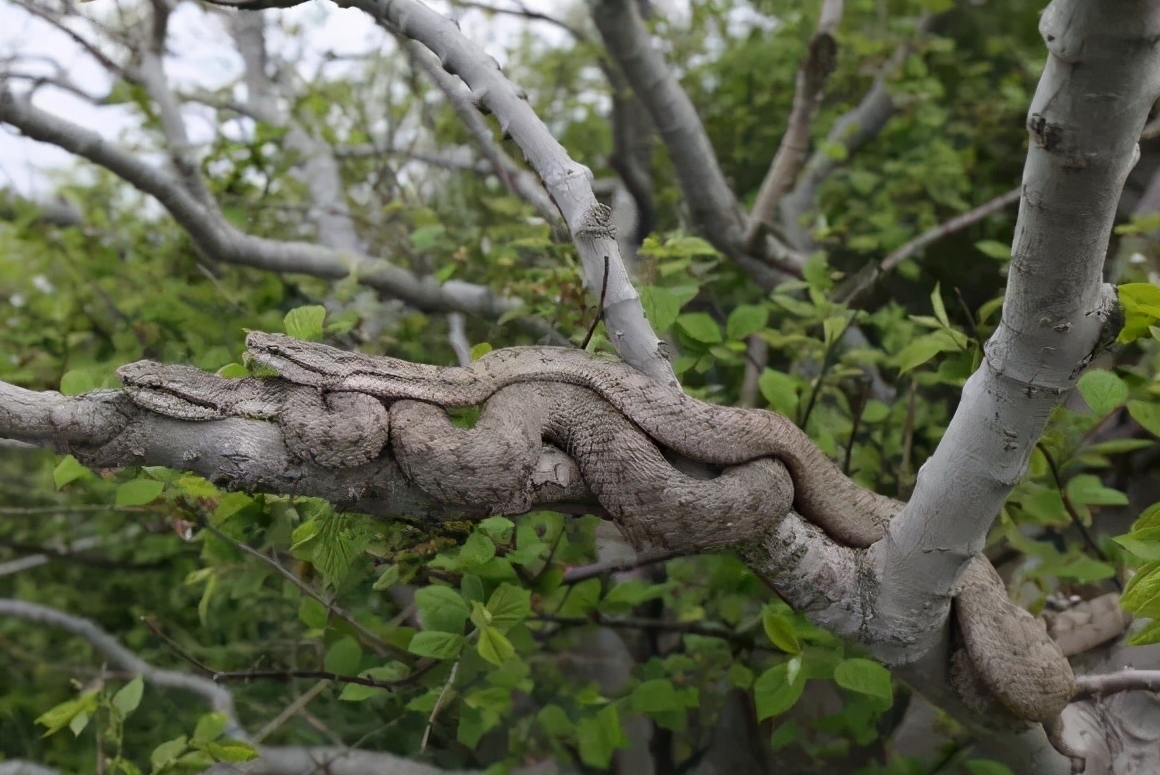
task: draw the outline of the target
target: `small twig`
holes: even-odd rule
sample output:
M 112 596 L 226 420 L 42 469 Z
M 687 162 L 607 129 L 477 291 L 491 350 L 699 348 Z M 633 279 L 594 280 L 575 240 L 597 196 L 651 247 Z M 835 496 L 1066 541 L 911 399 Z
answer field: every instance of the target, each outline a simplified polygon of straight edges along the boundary
M 214 672 L 211 677 L 216 682 L 235 681 L 268 680 L 286 682 L 296 678 L 312 678 L 339 683 L 346 683 L 386 689 L 396 689 L 409 683 L 409 679 L 402 679 L 387 681 L 360 676 L 339 674 L 323 670 L 310 670 L 288 669 L 284 670 L 268 669 L 225 671 Z
M 280 713 L 253 736 L 252 743 L 258 745 L 287 722 L 291 718 L 302 710 L 316 697 L 331 684 L 330 680 L 319 680 L 315 685 L 298 697 L 285 708 Z
M 881 277 L 903 261 L 917 253 L 929 245 L 951 234 L 961 230 L 1018 201 L 1021 194 L 1021 187 L 1017 187 L 969 211 L 954 217 L 927 231 L 898 248 L 877 264 L 869 264 L 842 284 L 834 294 L 834 302 L 850 304 L 873 286 Z
M 868 378 L 861 381 L 862 389 L 859 395 L 859 400 L 854 409 L 852 425 L 845 449 L 843 472 L 849 477 L 853 446 L 863 414 L 869 399 L 872 385 Z
M 409 654 L 384 641 L 364 626 L 350 613 L 333 601 L 317 591 L 302 579 L 274 559 L 240 541 L 234 539 L 203 520 L 201 526 L 223 541 L 237 549 L 258 559 L 276 571 L 303 592 L 323 605 L 331 612 L 348 623 L 359 635 L 361 639 L 381 656 L 390 655 L 400 658 L 408 658 Z
M 630 617 L 609 617 L 595 611 L 585 617 L 569 617 L 552 614 L 536 614 L 533 620 L 563 626 L 577 626 L 596 625 L 614 628 L 648 630 L 701 635 L 721 638 L 732 642 L 739 641 L 752 646 L 752 641 L 725 627 L 689 622 L 675 622 L 658 619 Z
M 452 666 L 450 673 L 435 703 L 430 715 L 421 741 L 420 752 L 425 752 L 434 723 L 445 702 L 447 696 L 450 691 L 458 672 L 460 662 L 458 659 Z
M 677 552 L 663 552 L 642 554 L 630 561 L 597 563 L 571 568 L 565 571 L 562 583 L 571 585 L 608 574 L 626 572 L 674 559 L 684 555 Z
M 837 65 L 837 47 L 834 36 L 843 12 L 843 0 L 824 0 L 817 28 L 809 42 L 807 55 L 802 61 L 796 77 L 794 97 L 787 127 L 751 210 L 749 221 L 744 238 L 745 250 L 758 253 L 758 243 L 764 232 L 763 225 L 771 221 L 780 200 L 791 187 L 805 162 L 809 148 L 809 136 L 811 124 L 821 102 L 824 84 Z
M 1064 506 L 1073 524 L 1080 534 L 1085 544 L 1094 555 L 1102 561 L 1107 562 L 1108 558 L 1095 541 L 1090 532 L 1084 524 L 1079 512 L 1066 489 L 1065 484 L 1055 460 L 1043 442 L 1037 442 L 1036 447 L 1044 457 L 1049 467 Z M 1122 592 L 1122 586 L 1120 580 L 1113 576 L 1112 580 L 1118 590 Z
M 846 319 L 842 329 L 825 350 L 822 363 L 818 374 L 814 381 L 808 401 L 798 426 L 804 429 L 808 422 L 820 393 L 822 385 L 826 376 L 836 363 L 839 344 L 852 323 L 856 313 L 853 313 Z
M 738 405 L 744 407 L 753 407 L 757 405 L 757 397 L 759 393 L 759 383 L 761 375 L 768 364 L 769 347 L 765 339 L 757 334 L 753 334 L 748 338 L 745 361 L 745 372 L 739 392 Z
M 1160 691 L 1160 670 L 1140 670 L 1128 669 L 1119 672 L 1101 675 L 1090 675 L 1076 676 L 1076 693 L 1071 697 L 1073 701 L 1104 697 L 1111 694 L 1136 690 L 1155 692 Z
M 449 341 L 457 357 L 460 367 L 466 367 L 471 365 L 471 344 L 467 338 L 465 328 L 466 316 L 459 312 L 452 312 L 447 315 L 449 329 L 448 334 Z
M 582 343 L 579 349 L 587 349 L 597 326 L 604 316 L 604 308 L 609 280 L 610 266 L 610 258 L 606 255 L 604 258 L 604 269 L 603 278 L 598 307 L 596 315 L 592 322 Z

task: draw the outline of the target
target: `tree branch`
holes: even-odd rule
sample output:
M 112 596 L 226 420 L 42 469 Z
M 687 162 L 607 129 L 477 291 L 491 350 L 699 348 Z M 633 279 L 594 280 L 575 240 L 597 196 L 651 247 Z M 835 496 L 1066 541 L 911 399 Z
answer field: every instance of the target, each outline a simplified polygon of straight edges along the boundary
M 584 269 L 584 278 L 590 292 L 595 293 L 602 280 L 606 256 L 611 268 L 605 311 L 613 346 L 627 363 L 660 382 L 675 386 L 677 382 L 663 346 L 646 318 L 638 295 L 625 269 L 609 223 L 610 211 L 596 200 L 592 187 L 592 173 L 588 168 L 573 161 L 528 104 L 500 71 L 496 61 L 464 37 L 454 23 L 414 0 L 351 0 L 351 5 L 361 9 L 404 36 L 423 44 L 436 54 L 446 70 L 462 78 L 478 101 L 496 115 L 502 128 L 518 144 L 566 219 Z
M 794 98 L 785 133 L 752 207 L 744 240 L 747 250 L 755 250 L 763 227 L 772 225 L 778 202 L 790 187 L 804 164 L 809 147 L 809 131 L 821 101 L 824 85 L 836 65 L 837 45 L 834 36 L 843 11 L 843 0 L 823 0 L 818 25 L 808 44 L 808 52 L 797 73 Z
M 909 505 L 892 521 L 887 538 L 871 547 L 869 561 L 884 574 L 868 627 L 910 633 L 905 646 L 878 652 L 888 662 L 900 654 L 931 649 L 930 665 L 945 665 L 946 617 L 950 597 L 967 563 L 983 546 L 988 529 L 1012 487 L 1020 480 L 1051 411 L 1063 400 L 1094 355 L 1114 336 L 1115 289 L 1102 283 L 1101 271 L 1122 186 L 1137 157 L 1136 139 L 1160 93 L 1160 54 L 1151 42 L 1160 31 L 1160 7 L 1142 0 L 1111 10 L 1105 3 L 1053 0 L 1039 24 L 1050 54 L 1027 119 L 1031 142 L 1022 184 L 1023 200 L 1016 228 L 1002 323 L 987 344 L 983 364 L 967 382 L 958 408 L 934 455 L 924 464 Z M 1092 114 L 1117 116 L 1114 129 Z M 1093 107 L 1091 94 L 1106 95 L 1106 102 Z
M 122 645 L 117 639 L 90 620 L 65 613 L 36 603 L 0 597 L 0 616 L 10 616 L 37 624 L 61 629 L 86 640 L 111 661 L 132 674 L 142 676 L 147 682 L 157 686 L 184 690 L 201 696 L 213 710 L 223 713 L 229 718 L 233 727 L 232 736 L 245 735 L 236 717 L 232 693 L 208 679 L 180 672 L 158 668 L 150 664 Z
M 273 240 L 242 233 L 182 188 L 173 178 L 102 139 L 97 133 L 36 108 L 28 100 L 0 86 L 0 120 L 10 124 L 32 139 L 50 143 L 106 168 L 140 190 L 156 198 L 188 233 L 201 251 L 214 260 L 283 273 L 299 273 L 335 280 L 354 274 L 363 283 L 428 312 L 458 311 L 493 319 L 521 305 L 519 300 L 501 297 L 486 287 L 459 281 L 440 282 L 418 276 L 384 260 L 299 242 Z
M 896 50 L 877 75 L 871 87 L 856 107 L 839 118 L 828 133 L 825 142 L 827 146 L 840 145 L 845 148 L 847 158 L 879 134 L 896 109 L 887 85 L 888 80 L 896 73 L 914 48 L 915 40 L 909 40 Z M 808 251 L 813 248 L 813 243 L 802 224 L 803 217 L 817 206 L 817 198 L 820 187 L 841 162 L 821 148 L 812 154 L 792 191 L 780 199 L 783 232 L 789 237 L 790 244 L 799 250 Z M 935 16 L 927 13 L 920 18 L 916 26 L 916 39 L 928 31 Z

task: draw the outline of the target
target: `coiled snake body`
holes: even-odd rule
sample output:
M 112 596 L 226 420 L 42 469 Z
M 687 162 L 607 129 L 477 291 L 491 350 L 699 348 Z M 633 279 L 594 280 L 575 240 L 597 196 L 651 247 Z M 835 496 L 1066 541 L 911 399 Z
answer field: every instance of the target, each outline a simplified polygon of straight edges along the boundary
M 391 451 L 411 480 L 444 502 L 489 503 L 510 514 L 526 510 L 528 473 L 545 439 L 563 448 L 576 462 L 590 489 L 636 543 L 699 545 L 728 542 L 719 532 L 745 539 L 776 523 L 791 507 L 843 545 L 865 548 L 883 536 L 890 520 L 904 505 L 855 485 L 789 420 L 773 412 L 710 405 L 657 383 L 624 364 L 596 358 L 581 350 L 543 347 L 508 348 L 491 352 L 465 368 L 443 368 L 353 353 L 277 335 L 253 333 L 248 336 L 249 357 L 295 384 L 315 387 L 323 397 L 347 394 L 378 398 L 381 417 L 369 419 L 368 426 L 382 431 L 381 446 L 389 433 Z M 1075 691 L 1069 663 L 1035 618 L 1011 602 L 990 563 L 978 556 L 968 566 L 957 591 L 954 612 L 962 648 L 954 655 L 952 683 L 969 705 L 1018 720 L 1054 724 Z M 121 375 L 147 407 L 163 412 L 146 395 L 165 380 L 140 378 L 166 368 L 130 366 Z M 721 475 L 705 481 L 680 473 L 664 456 L 657 445 L 694 461 L 724 469 Z M 482 405 L 484 410 L 472 431 L 451 427 L 444 409 Z M 255 391 L 240 385 L 219 390 Z M 259 383 L 263 380 L 228 380 L 234 383 Z

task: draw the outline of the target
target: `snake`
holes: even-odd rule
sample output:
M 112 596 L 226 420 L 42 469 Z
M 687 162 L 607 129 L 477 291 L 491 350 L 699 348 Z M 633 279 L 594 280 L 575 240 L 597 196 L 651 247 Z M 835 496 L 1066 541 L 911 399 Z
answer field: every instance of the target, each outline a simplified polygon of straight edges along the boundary
M 356 444 L 369 458 L 387 447 L 412 482 L 442 502 L 464 505 L 487 503 L 499 513 L 521 514 L 533 500 L 527 484 L 543 442 L 555 444 L 575 460 L 587 485 L 634 543 L 706 545 L 724 528 L 741 541 L 774 524 L 792 508 L 839 544 L 861 550 L 879 540 L 904 504 L 852 482 L 790 419 L 770 410 L 711 405 L 660 383 L 624 363 L 569 347 L 513 347 L 494 350 L 465 366 L 441 367 L 347 351 L 282 335 L 254 332 L 247 336 L 248 359 L 291 383 L 316 389 L 325 407 L 369 409 L 333 400 L 337 396 L 373 397 L 390 416 L 373 418 L 374 445 Z M 1023 723 L 1043 723 L 1051 735 L 1076 688 L 1070 664 L 1039 621 L 1010 601 L 1000 578 L 987 559 L 978 554 L 967 563 L 953 600 L 955 644 L 950 665 L 951 683 L 964 702 L 978 713 Z M 165 411 L 165 376 L 149 378 L 153 365 L 121 371 L 146 407 Z M 212 412 L 233 413 L 263 389 L 252 379 L 215 389 Z M 447 409 L 483 407 L 474 428 L 454 427 Z M 673 464 L 674 455 L 716 469 L 711 477 L 689 475 Z M 287 433 L 304 444 L 320 428 L 297 428 L 290 419 Z M 364 462 L 343 454 L 342 465 Z

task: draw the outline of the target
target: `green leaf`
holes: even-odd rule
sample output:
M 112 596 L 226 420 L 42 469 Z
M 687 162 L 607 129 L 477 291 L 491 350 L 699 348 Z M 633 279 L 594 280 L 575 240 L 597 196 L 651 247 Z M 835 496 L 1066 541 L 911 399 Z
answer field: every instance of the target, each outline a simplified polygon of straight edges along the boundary
M 464 568 L 475 568 L 489 562 L 495 555 L 495 544 L 491 539 L 481 532 L 472 532 L 461 548 L 457 558 L 459 565 Z
M 489 537 L 497 544 L 507 544 L 511 539 L 515 526 L 513 521 L 505 517 L 499 516 L 491 516 L 477 524 L 477 529 Z
M 58 704 L 36 718 L 34 722 L 47 728 L 42 737 L 48 737 L 67 727 L 71 728 L 76 718 L 81 717 L 86 725 L 92 713 L 96 711 L 98 703 L 97 692 L 89 690 L 77 697 Z
M 857 658 L 843 660 L 834 670 L 834 680 L 840 686 L 849 690 L 883 699 L 889 702 L 892 698 L 892 685 L 891 676 L 888 670 L 879 664 L 870 660 Z
M 676 321 L 676 327 L 687 336 L 695 341 L 707 344 L 716 344 L 722 341 L 721 329 L 718 323 L 709 314 L 702 312 L 694 312 L 680 315 Z
M 562 588 L 564 595 L 563 601 L 555 613 L 563 617 L 580 617 L 587 616 L 596 606 L 600 599 L 602 588 L 601 580 L 597 578 L 590 578 L 569 587 Z
M 893 358 L 893 362 L 899 369 L 900 374 L 904 374 L 924 364 L 941 352 L 956 351 L 961 349 L 949 332 L 941 330 L 914 339 Z
M 121 714 L 122 718 L 128 717 L 139 705 L 143 695 L 144 682 L 141 676 L 138 676 L 116 692 L 112 699 L 112 704 Z
M 1124 313 L 1124 324 L 1116 340 L 1120 343 L 1128 343 L 1148 334 L 1150 327 L 1160 322 L 1160 287 L 1149 283 L 1128 283 L 1117 287 L 1119 301 Z
M 734 341 L 741 341 L 753 333 L 764 328 L 768 319 L 768 308 L 763 305 L 757 305 L 741 304 L 734 308 L 727 319 L 726 328 L 727 339 Z
M 370 686 L 359 684 L 347 683 L 344 687 L 338 698 L 339 701 L 350 702 L 362 702 L 372 697 L 387 694 L 386 688 Z
M 1154 562 L 1160 560 L 1160 530 L 1154 528 L 1148 530 L 1131 533 L 1125 536 L 1116 536 L 1113 540 L 1135 556 L 1146 562 Z
M 1127 403 L 1128 410 L 1133 419 L 1154 436 L 1160 437 L 1160 403 L 1151 403 L 1139 400 L 1132 400 Z
M 1133 524 L 1131 528 L 1133 532 L 1156 527 L 1160 527 L 1160 501 L 1144 509 Z
M 150 761 L 154 770 L 162 770 L 172 765 L 176 760 L 189 746 L 185 734 L 159 745 L 153 750 L 150 756 Z
M 1012 771 L 1005 765 L 996 761 L 985 759 L 970 759 L 963 762 L 964 768 L 972 775 L 1013 775 Z
M 224 762 L 244 762 L 254 760 L 258 755 L 257 750 L 247 743 L 239 741 L 219 742 L 208 743 L 204 749 L 214 760 Z
M 139 506 L 147 504 L 159 497 L 164 488 L 164 483 L 149 479 L 135 479 L 121 484 L 116 488 L 115 505 L 119 507 L 126 506 Z
M 325 629 L 328 623 L 329 616 L 326 607 L 319 601 L 313 598 L 307 597 L 303 597 L 299 606 L 298 617 L 306 626 L 312 629 L 319 630 Z
M 389 589 L 400 581 L 400 571 L 398 563 L 384 566 L 377 579 L 372 585 L 372 589 L 376 591 L 381 591 Z
M 464 625 L 469 613 L 468 605 L 459 591 L 442 585 L 431 585 L 417 590 L 414 599 L 424 630 L 462 634 Z
M 1078 382 L 1077 386 L 1086 403 L 1096 415 L 1104 416 L 1128 400 L 1129 390 L 1127 385 L 1116 375 L 1109 371 L 1101 369 L 1094 369 L 1085 373 Z
M 789 654 L 799 654 L 801 650 L 801 645 L 791 620 L 783 614 L 770 606 L 766 606 L 762 611 L 762 622 L 766 635 L 774 645 L 782 651 Z
M 481 578 L 475 575 L 469 574 L 465 574 L 462 578 L 460 587 L 462 595 L 465 601 L 472 604 L 477 603 L 483 603 L 485 599 L 485 595 L 483 583 Z
M 295 308 L 289 311 L 284 318 L 284 329 L 288 335 L 297 339 L 308 341 L 319 341 L 323 338 L 326 308 L 319 305 L 312 305 Z
M 350 637 L 345 637 L 335 642 L 328 648 L 324 660 L 324 670 L 340 675 L 356 675 L 361 665 L 362 650 L 358 641 Z
M 501 631 L 495 627 L 488 626 L 481 629 L 477 649 L 481 657 L 492 664 L 498 666 L 514 655 L 515 651 L 513 645 Z
M 71 455 L 66 455 L 54 469 L 53 475 L 55 486 L 59 489 L 72 482 L 83 477 L 94 478 L 94 475 L 74 457 Z
M 101 386 L 92 371 L 77 369 L 66 372 L 61 378 L 59 392 L 67 396 L 74 396 L 94 390 Z
M 936 282 L 936 284 L 931 295 L 932 306 L 936 319 L 945 327 L 950 327 L 949 321 L 943 301 L 941 296 L 940 283 Z
M 503 632 L 507 632 L 511 627 L 527 618 L 531 614 L 530 591 L 505 583 L 498 586 L 489 599 L 486 607 L 492 618 L 492 626 Z
M 584 764 L 599 769 L 608 769 L 614 750 L 628 745 L 628 741 L 621 729 L 618 709 L 615 704 L 609 704 L 595 715 L 581 719 L 577 727 L 577 734 L 580 757 Z
M 1066 485 L 1066 490 L 1071 500 L 1075 503 L 1087 506 L 1116 505 L 1128 505 L 1128 499 L 1125 494 L 1117 490 L 1106 487 L 1097 476 L 1090 474 L 1079 474 L 1070 479 Z
M 1160 620 L 1153 620 L 1142 629 L 1131 635 L 1128 639 L 1129 644 L 1134 645 L 1150 645 L 1160 642 Z
M 678 317 L 682 303 L 681 298 L 670 289 L 654 286 L 646 286 L 640 290 L 639 295 L 646 315 L 657 333 L 663 333 L 671 327 Z
M 799 380 L 787 374 L 769 368 L 765 368 L 759 378 L 758 386 L 761 393 L 773 410 L 785 416 L 792 418 L 797 414 L 800 397 L 800 385 Z
M 213 712 L 199 717 L 192 739 L 192 743 L 207 743 L 217 739 L 222 735 L 229 721 L 228 716 L 222 712 Z
M 987 256 L 994 259 L 1005 261 L 1011 258 L 1010 244 L 1000 242 L 993 240 L 983 240 L 975 243 L 974 247 L 982 253 Z
M 422 631 L 414 635 L 408 646 L 408 651 L 419 656 L 441 659 L 452 659 L 458 657 L 466 641 L 462 635 L 432 631 Z
M 473 362 L 492 352 L 493 348 L 488 342 L 480 342 L 472 347 L 470 353 L 470 357 Z
M 633 692 L 630 700 L 634 710 L 643 713 L 658 713 L 667 711 L 683 709 L 683 704 L 671 681 L 667 679 L 653 679 L 641 683 Z
M 758 721 L 783 713 L 791 708 L 801 696 L 807 679 L 799 671 L 790 679 L 790 664 L 791 660 L 774 666 L 768 669 L 759 676 L 754 685 L 754 692 Z

